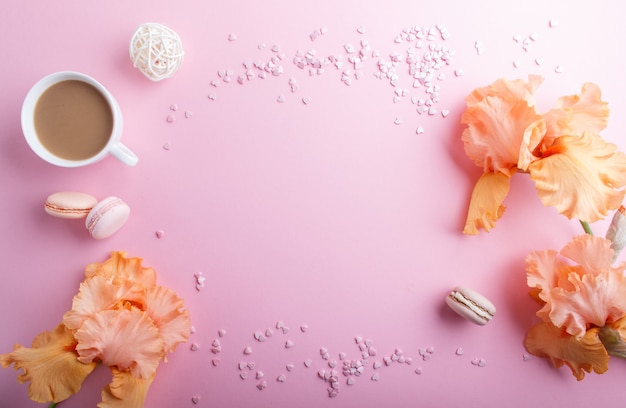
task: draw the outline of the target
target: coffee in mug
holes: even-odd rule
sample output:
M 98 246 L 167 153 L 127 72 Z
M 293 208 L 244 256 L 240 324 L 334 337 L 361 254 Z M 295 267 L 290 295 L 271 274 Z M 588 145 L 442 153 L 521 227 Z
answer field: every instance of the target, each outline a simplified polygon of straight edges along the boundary
M 26 140 L 35 153 L 50 163 L 67 167 L 77 167 L 93 163 L 111 154 L 126 164 L 133 165 L 138 161 L 136 155 L 121 143 L 122 117 L 120 108 L 110 93 L 94 79 L 84 74 L 73 72 L 59 72 L 46 77 L 35 84 L 25 99 L 22 111 L 22 126 Z

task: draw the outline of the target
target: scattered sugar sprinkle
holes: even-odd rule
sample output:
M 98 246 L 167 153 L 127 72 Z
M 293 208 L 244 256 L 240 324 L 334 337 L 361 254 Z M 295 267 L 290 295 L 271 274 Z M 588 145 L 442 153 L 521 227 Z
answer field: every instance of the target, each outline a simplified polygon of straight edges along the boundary
M 291 348 L 295 345 L 294 344 L 291 340 L 287 340 L 285 343 L 284 347 L 287 349 Z
M 167 151 L 169 151 L 171 148 L 171 144 L 168 142 L 167 142 L 163 144 L 162 148 Z
M 200 347 L 199 346 L 197 343 L 192 343 L 190 347 L 191 352 L 192 351 L 196 351 L 199 350 Z
M 473 360 L 472 358 L 471 364 L 478 367 L 485 367 L 486 365 L 486 361 L 482 358 L 474 358 Z
M 267 388 L 267 382 L 265 380 L 261 381 L 261 382 L 257 384 L 257 388 L 262 391 L 263 390 Z
M 178 106 L 177 104 L 174 104 L 170 105 L 170 110 L 172 111 L 176 111 L 178 110 Z
M 236 41 L 238 38 L 236 34 L 232 34 L 231 32 L 228 37 L 228 41 Z
M 201 291 L 204 287 L 204 284 L 206 280 L 206 277 L 204 277 L 202 272 L 198 272 L 194 274 L 194 275 L 196 282 L 196 289 L 197 291 Z
M 464 350 L 460 347 L 458 347 L 455 352 L 456 355 L 459 356 L 463 355 L 464 354 Z
M 169 123 L 173 123 L 176 120 L 174 115 L 170 114 L 166 117 L 166 121 Z
M 191 400 L 194 405 L 198 404 L 200 400 L 200 397 L 196 395 L 192 396 Z
M 522 358 L 524 362 L 529 361 L 531 358 L 532 357 L 528 354 L 523 354 Z
M 277 378 L 277 382 L 282 383 L 284 383 L 286 380 L 286 376 L 284 374 L 280 374 Z
M 220 337 L 224 337 L 226 334 L 226 330 L 222 329 L 219 329 L 218 332 L 218 336 Z
M 214 358 L 213 360 L 212 358 L 212 362 L 211 360 L 212 365 L 216 367 L 220 365 L 221 361 L 222 360 L 218 358 Z
M 159 239 L 163 238 L 165 234 L 166 233 L 162 230 L 159 230 L 155 231 L 155 236 Z
M 249 355 L 252 354 L 252 349 L 249 347 L 245 347 L 243 351 L 244 356 L 245 355 Z

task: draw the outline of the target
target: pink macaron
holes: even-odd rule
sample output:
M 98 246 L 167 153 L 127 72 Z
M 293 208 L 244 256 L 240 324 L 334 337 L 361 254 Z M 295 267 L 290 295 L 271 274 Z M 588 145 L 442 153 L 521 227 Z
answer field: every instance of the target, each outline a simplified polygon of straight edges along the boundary
M 123 201 L 119 198 L 111 196 L 97 203 L 91 210 L 87 216 L 85 223 L 87 229 L 93 238 L 98 239 L 103 239 L 111 236 L 121 229 L 128 219 L 130 214 L 130 207 Z
M 76 219 L 85 218 L 97 202 L 96 198 L 89 194 L 78 192 L 57 192 L 48 196 L 45 202 L 44 209 L 46 213 L 58 218 L 69 219 Z
M 496 308 L 492 302 L 478 292 L 463 286 L 458 286 L 450 292 L 446 298 L 447 305 L 459 315 L 476 324 L 481 325 L 487 324 L 494 316 L 496 312 Z

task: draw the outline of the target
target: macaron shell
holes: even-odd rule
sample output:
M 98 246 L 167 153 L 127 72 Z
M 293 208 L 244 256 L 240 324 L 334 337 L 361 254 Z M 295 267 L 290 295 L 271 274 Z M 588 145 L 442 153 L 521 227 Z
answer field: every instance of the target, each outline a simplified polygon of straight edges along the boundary
M 45 212 L 48 214 L 58 218 L 71 219 L 78 219 L 86 217 L 97 202 L 96 198 L 90 194 L 78 192 L 57 192 L 48 196 L 45 202 L 44 207 Z
M 446 302 L 451 309 L 461 316 L 474 323 L 480 325 L 486 325 L 496 313 L 495 305 L 482 295 L 475 291 L 466 287 L 460 286 L 454 289 L 446 298 Z M 462 299 L 466 300 L 467 302 L 460 301 Z
M 130 212 L 130 207 L 122 200 L 116 197 L 109 197 L 96 204 L 88 214 L 85 224 L 87 229 L 93 238 L 98 239 L 104 239 L 110 237 L 121 229 L 129 218 Z

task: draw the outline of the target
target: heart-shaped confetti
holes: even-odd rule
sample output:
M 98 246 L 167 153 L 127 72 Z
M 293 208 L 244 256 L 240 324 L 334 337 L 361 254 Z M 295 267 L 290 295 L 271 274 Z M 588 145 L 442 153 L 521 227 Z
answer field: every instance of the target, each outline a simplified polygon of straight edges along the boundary
M 194 404 L 198 404 L 200 400 L 200 397 L 198 396 L 193 396 L 191 399 L 192 403 Z

